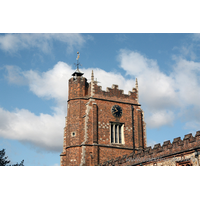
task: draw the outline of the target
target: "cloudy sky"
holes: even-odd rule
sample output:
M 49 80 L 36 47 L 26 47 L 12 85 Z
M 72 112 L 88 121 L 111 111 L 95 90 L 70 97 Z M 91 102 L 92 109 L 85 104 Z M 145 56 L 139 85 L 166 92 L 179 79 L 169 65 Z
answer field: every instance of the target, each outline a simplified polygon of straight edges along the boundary
M 24 164 L 29 166 L 46 165 L 59 165 L 63 141 L 63 130 L 65 122 L 68 88 L 68 80 L 75 70 L 76 52 L 80 51 L 81 70 L 86 78 L 90 79 L 92 69 L 95 76 L 104 90 L 114 84 L 118 84 L 120 89 L 127 93 L 135 86 L 135 79 L 138 78 L 139 90 L 139 101 L 144 112 L 147 125 L 147 143 L 152 146 L 157 143 L 162 143 L 166 140 L 172 140 L 176 137 L 182 137 L 189 133 L 195 134 L 200 127 L 200 34 L 111 34 L 42 34 L 28 34 L 24 33 L 18 34 L 2 34 L 0 36 L 0 141 L 0 149 L 5 148 L 9 159 L 14 163 L 25 160 Z

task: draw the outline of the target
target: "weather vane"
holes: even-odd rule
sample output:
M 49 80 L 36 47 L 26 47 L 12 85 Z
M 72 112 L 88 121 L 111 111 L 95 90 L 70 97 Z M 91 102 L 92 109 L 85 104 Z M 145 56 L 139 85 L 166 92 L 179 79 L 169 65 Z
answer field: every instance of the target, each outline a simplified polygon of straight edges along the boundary
M 76 67 L 77 65 L 77 69 L 79 72 L 79 64 L 81 67 L 80 61 L 79 63 L 80 54 L 81 53 L 77 52 L 77 56 L 76 61 L 77 59 L 77 63 L 78 64 L 74 63 Z

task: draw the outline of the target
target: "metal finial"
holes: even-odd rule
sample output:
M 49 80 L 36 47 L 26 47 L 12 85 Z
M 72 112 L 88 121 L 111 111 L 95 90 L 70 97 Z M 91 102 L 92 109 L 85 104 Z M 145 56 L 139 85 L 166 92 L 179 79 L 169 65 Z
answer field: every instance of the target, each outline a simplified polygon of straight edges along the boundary
M 73 64 L 77 67 L 76 71 L 71 75 L 74 76 L 81 76 L 85 73 L 80 72 L 79 68 L 79 64 L 81 67 L 80 61 L 79 63 L 80 54 L 77 50 L 77 59 L 76 57 L 77 63 L 75 63 Z
M 77 56 L 76 60 L 78 60 L 80 56 L 79 52 L 77 52 Z
M 77 63 L 76 64 L 74 63 L 76 65 L 77 69 L 78 72 L 79 70 L 79 65 L 81 65 L 79 61 L 80 55 L 79 51 L 77 51 L 77 59 L 76 57 Z

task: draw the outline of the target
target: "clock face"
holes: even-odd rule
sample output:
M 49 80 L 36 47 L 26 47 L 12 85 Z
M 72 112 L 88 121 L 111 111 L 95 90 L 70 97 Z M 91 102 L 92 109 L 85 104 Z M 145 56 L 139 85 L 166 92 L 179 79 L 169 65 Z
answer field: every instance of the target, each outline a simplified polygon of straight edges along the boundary
M 120 106 L 116 105 L 114 105 L 111 110 L 112 113 L 114 117 L 121 117 L 122 115 L 122 108 Z

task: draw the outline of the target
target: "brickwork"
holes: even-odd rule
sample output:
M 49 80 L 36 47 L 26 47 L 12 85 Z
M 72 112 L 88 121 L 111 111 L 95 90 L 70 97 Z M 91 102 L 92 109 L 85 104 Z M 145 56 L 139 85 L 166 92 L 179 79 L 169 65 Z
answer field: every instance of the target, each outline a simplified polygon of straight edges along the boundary
M 77 98 L 84 97 L 88 95 L 88 89 L 89 85 L 88 84 L 87 79 L 81 76 L 77 77 L 74 77 L 69 80 L 69 88 L 68 99 L 72 99 Z
M 99 151 L 100 158 L 99 163 L 103 163 L 108 160 L 113 160 L 121 156 L 122 157 L 124 155 L 132 153 L 134 151 L 131 149 L 132 150 L 128 149 L 113 148 L 101 147 L 100 148 L 100 153 Z
M 199 165 L 199 154 L 195 155 L 195 152 L 200 152 L 200 131 L 197 131 L 195 137 L 193 137 L 191 133 L 186 135 L 182 141 L 180 137 L 174 139 L 172 143 L 169 140 L 164 142 L 162 146 L 159 144 L 154 145 L 154 148 L 148 147 L 141 150 L 134 154 L 135 153 L 128 154 L 118 158 L 101 163 L 102 166 L 131 166 L 129 165 L 138 166 L 142 165 L 145 166 L 180 166 Z
M 94 75 L 92 71 L 91 83 L 88 83 L 86 78 L 81 75 L 72 77 L 69 81 L 68 104 L 68 109 L 65 128 L 64 127 L 63 151 L 61 154 L 61 166 L 70 165 L 99 165 L 100 163 L 110 159 L 116 158 L 125 154 L 129 154 L 132 152 L 136 152 L 146 147 L 146 138 L 145 125 L 143 113 L 138 102 L 138 88 L 133 88 L 129 94 L 124 94 L 123 90 L 119 90 L 117 85 L 113 85 L 112 88 L 109 88 L 105 91 L 101 90 L 101 86 L 98 86 L 96 81 L 94 81 Z M 111 123 L 120 123 L 123 128 L 122 137 L 124 142 L 117 144 L 111 143 Z M 122 117 L 114 117 L 110 109 L 115 105 L 122 107 Z

